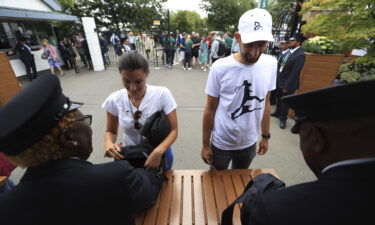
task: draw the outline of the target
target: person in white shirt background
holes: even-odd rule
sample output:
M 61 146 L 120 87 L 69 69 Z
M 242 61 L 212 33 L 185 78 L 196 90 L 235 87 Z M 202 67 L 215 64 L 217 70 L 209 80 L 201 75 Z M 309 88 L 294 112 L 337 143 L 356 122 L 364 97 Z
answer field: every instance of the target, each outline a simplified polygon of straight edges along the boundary
M 133 33 L 134 32 L 129 32 L 128 37 L 129 42 L 131 49 L 131 50 L 135 51 L 136 49 L 136 38 Z
M 264 54 L 269 42 L 274 40 L 272 34 L 272 17 L 265 9 L 253 9 L 243 14 L 239 21 L 239 32 L 235 32 L 235 37 L 240 47 L 240 52 L 217 60 L 213 65 L 209 75 L 206 87 L 207 100 L 203 120 L 203 144 L 201 155 L 203 161 L 216 169 L 227 169 L 231 161 L 233 169 L 243 169 L 248 168 L 256 153 L 262 155 L 268 151 L 268 141 L 270 137 L 270 91 L 276 89 L 277 61 L 274 57 Z M 260 135 L 260 129 L 262 137 L 259 143 L 259 147 L 256 152 L 256 144 Z
M 221 57 L 218 54 L 219 48 L 219 44 L 221 40 L 220 35 L 219 37 L 216 33 L 215 35 L 214 33 L 212 41 L 212 45 L 210 55 L 211 60 L 212 58 L 212 64 L 217 60 Z
M 120 147 L 116 143 L 119 126 L 123 131 L 123 146 L 140 144 L 142 142 L 140 130 L 145 123 L 148 117 L 158 111 L 163 110 L 166 115 L 171 127 L 171 132 L 152 152 L 146 161 L 144 166 L 147 168 L 157 168 L 161 162 L 162 155 L 165 154 L 166 164 L 164 170 L 171 169 L 173 162 L 173 154 L 171 146 L 175 141 L 178 135 L 177 116 L 176 110 L 177 105 L 170 91 L 164 87 L 149 85 L 146 83 L 149 72 L 149 66 L 147 61 L 143 56 L 138 53 L 131 51 L 120 58 L 119 65 L 119 70 L 123 84 L 125 88 L 112 93 L 102 104 L 102 108 L 106 110 L 107 114 L 107 127 L 105 135 L 105 156 L 123 160 L 123 156 L 119 153 Z

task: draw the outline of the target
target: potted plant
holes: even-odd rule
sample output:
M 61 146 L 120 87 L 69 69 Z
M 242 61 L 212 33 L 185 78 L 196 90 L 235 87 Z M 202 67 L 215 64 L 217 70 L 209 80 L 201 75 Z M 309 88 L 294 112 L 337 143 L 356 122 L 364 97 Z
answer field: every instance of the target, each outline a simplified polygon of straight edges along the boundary
M 369 80 L 375 79 L 375 57 L 373 56 L 366 56 L 364 57 L 358 58 L 352 62 L 350 63 L 344 64 L 340 66 L 339 75 L 339 79 L 341 83 L 351 83 L 360 81 Z
M 300 87 L 297 93 L 302 93 L 308 91 L 314 90 L 328 86 L 332 85 L 335 80 L 338 71 L 343 59 L 344 55 L 340 54 L 343 50 L 342 45 L 338 42 L 323 36 L 316 36 L 305 41 L 302 46 L 306 54 L 306 60 L 302 71 L 300 77 Z
M 314 90 L 333 85 L 335 80 L 341 63 L 342 63 L 344 55 L 342 54 L 337 54 L 342 52 L 342 45 L 338 42 L 323 36 L 318 36 L 311 38 L 304 42 L 301 47 L 302 47 L 305 53 L 306 57 L 305 63 L 300 75 L 300 86 L 296 93 L 302 93 Z M 294 116 L 294 111 L 289 109 L 289 116 L 293 118 Z

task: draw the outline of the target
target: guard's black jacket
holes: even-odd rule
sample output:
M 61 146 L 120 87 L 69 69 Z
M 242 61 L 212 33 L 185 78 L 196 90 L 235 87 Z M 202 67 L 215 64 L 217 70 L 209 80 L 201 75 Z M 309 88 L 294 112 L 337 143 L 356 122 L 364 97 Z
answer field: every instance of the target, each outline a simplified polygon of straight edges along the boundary
M 23 62 L 27 62 L 31 60 L 34 60 L 33 54 L 30 51 L 40 50 L 37 48 L 32 48 L 28 45 L 26 44 L 30 49 L 19 43 L 12 49 L 14 52 L 18 52 L 20 55 L 20 60 Z
M 38 167 L 28 168 L 20 183 L 10 191 L 0 196 L 0 212 L 1 224 L 8 225 L 15 224 L 19 225 L 28 224 L 63 224 L 67 225 L 104 224 L 134 224 L 134 214 L 150 206 L 157 197 L 161 188 L 161 184 L 155 174 L 142 169 L 135 169 L 126 161 L 117 161 L 109 163 L 95 165 L 83 160 L 71 158 L 50 162 Z
M 282 71 L 278 77 L 278 88 L 286 89 L 290 93 L 292 93 L 299 88 L 300 74 L 305 62 L 305 55 L 303 51 L 300 47 L 291 54 L 288 59 L 284 66 Z
M 340 225 L 375 225 L 375 218 L 374 214 L 375 210 L 375 163 L 367 163 L 363 164 L 340 166 L 332 168 L 323 173 L 317 181 L 293 186 L 280 190 L 268 192 L 256 201 L 256 206 L 251 210 L 252 214 L 249 224 L 253 225 Z

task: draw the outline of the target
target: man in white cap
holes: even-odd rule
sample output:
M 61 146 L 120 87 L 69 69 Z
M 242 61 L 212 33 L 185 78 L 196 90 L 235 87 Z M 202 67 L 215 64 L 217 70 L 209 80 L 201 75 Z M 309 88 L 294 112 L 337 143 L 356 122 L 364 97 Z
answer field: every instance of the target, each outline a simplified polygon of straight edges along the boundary
M 232 169 L 244 169 L 249 167 L 252 160 L 256 154 L 263 155 L 268 151 L 268 141 L 270 137 L 270 104 L 269 100 L 270 92 L 276 88 L 277 60 L 269 55 L 263 54 L 269 43 L 274 41 L 272 34 L 272 17 L 266 10 L 257 8 L 246 12 L 241 16 L 235 38 L 240 47 L 240 52 L 218 60 L 214 63 L 210 72 L 206 86 L 207 102 L 204 113 L 203 124 L 203 146 L 201 154 L 203 161 L 216 169 L 226 169 L 232 160 Z M 259 147 L 256 151 L 256 144 L 261 133 L 262 138 L 259 143 Z

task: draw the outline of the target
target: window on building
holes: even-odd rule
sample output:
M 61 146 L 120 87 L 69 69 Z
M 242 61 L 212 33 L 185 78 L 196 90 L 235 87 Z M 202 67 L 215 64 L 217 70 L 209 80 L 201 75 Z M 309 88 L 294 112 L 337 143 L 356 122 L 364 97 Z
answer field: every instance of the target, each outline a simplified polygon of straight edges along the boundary
M 39 45 L 39 43 L 35 30 L 33 26 L 33 24 L 29 23 L 22 23 L 25 32 L 24 35 L 27 39 L 30 45 L 32 46 Z
M 0 23 L 0 50 L 4 49 L 8 49 L 12 48 L 8 39 L 7 33 L 3 25 L 3 23 Z
M 54 32 L 52 28 L 51 24 L 47 23 L 37 23 L 39 24 L 35 24 L 36 31 L 39 38 L 39 40 L 46 39 L 48 40 L 50 44 L 57 46 L 57 40 L 54 34 Z
M 31 46 L 38 46 L 39 44 L 38 38 L 32 23 L 20 22 L 10 22 L 9 24 L 13 32 L 17 39 L 20 37 L 24 37 L 27 39 L 27 43 Z

